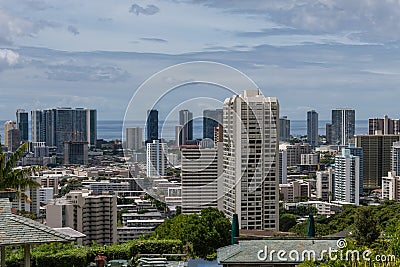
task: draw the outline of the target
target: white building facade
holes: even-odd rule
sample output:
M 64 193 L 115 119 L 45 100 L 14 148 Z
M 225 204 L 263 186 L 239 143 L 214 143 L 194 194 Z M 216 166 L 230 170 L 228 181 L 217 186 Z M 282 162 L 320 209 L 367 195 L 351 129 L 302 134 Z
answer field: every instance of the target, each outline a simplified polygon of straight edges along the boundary
M 279 146 L 278 142 L 279 134 L 279 105 L 276 98 L 263 96 L 260 90 L 245 90 L 243 94 L 234 96 L 225 100 L 223 114 L 223 143 L 224 147 L 223 158 L 224 198 L 224 211 L 228 218 L 232 219 L 234 213 L 238 214 L 241 229 L 254 230 L 277 230 L 279 226 Z

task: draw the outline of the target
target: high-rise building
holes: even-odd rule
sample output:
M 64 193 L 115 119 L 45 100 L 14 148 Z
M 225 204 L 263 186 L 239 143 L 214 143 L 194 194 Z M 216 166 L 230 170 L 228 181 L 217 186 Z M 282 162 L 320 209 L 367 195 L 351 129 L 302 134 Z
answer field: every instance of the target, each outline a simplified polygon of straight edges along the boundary
M 314 110 L 312 110 L 307 112 L 307 141 L 310 145 L 314 147 L 318 146 L 318 113 Z
M 186 214 L 197 213 L 201 212 L 202 209 L 209 207 L 213 207 L 223 209 L 222 197 L 223 181 L 221 176 L 222 172 L 222 154 L 223 144 L 219 143 L 217 147 L 207 148 L 192 145 L 182 146 L 181 153 L 181 162 L 182 204 L 182 213 Z
M 213 110 L 204 110 L 203 113 L 203 138 L 209 138 L 215 141 L 214 138 L 214 128 L 219 126 L 220 124 L 222 127 L 223 119 L 223 110 L 221 109 L 217 109 Z
M 279 137 L 279 141 L 287 142 L 290 141 L 290 120 L 286 117 L 288 116 L 283 116 L 283 117 L 279 119 L 279 130 L 280 128 Z
M 363 194 L 363 190 L 364 168 L 364 159 L 363 148 L 359 147 L 356 147 L 355 144 L 349 144 L 347 148 L 348 150 L 349 148 L 350 152 L 351 155 L 359 157 L 359 174 L 360 178 L 359 185 L 360 186 L 359 193 L 362 194 Z
M 16 113 L 17 125 L 17 129 L 19 129 L 20 133 L 21 141 L 24 142 L 28 141 L 29 140 L 28 131 L 28 112 L 22 109 L 18 109 Z
M 88 111 L 87 109 L 87 134 L 88 138 L 87 140 L 91 148 L 92 148 L 96 147 L 97 135 L 97 110 L 93 109 L 89 109 Z
M 88 163 L 88 142 L 84 142 L 68 141 L 69 142 L 64 142 L 64 154 L 63 152 L 64 160 L 64 164 L 72 164 L 87 165 Z
M 182 137 L 184 136 L 181 135 L 182 127 L 183 129 L 182 125 L 179 125 L 175 126 L 175 138 L 176 146 L 181 146 L 183 143 Z
M 325 171 L 320 171 L 316 172 L 316 193 L 317 199 L 321 199 L 323 201 L 331 201 L 333 197 L 334 181 L 334 172 L 332 168 L 329 168 Z
M 167 157 L 168 151 L 166 143 L 162 143 L 158 140 L 154 140 L 150 143 L 147 143 L 147 177 L 152 177 L 165 176 L 168 165 L 168 161 Z
M 135 128 L 126 128 L 126 148 L 132 150 L 136 151 L 142 149 L 143 147 L 143 128 L 137 127 L 133 127 Z
M 386 115 L 385 114 L 384 118 L 369 118 L 369 122 L 368 126 L 369 132 L 370 135 L 377 134 L 385 134 L 383 135 L 392 134 L 400 134 L 400 120 L 398 119 L 391 119 Z
M 32 122 L 32 142 L 45 142 L 48 147 L 57 147 L 57 153 L 63 153 L 64 142 L 74 141 L 79 142 L 87 142 L 90 147 L 96 146 L 97 132 L 97 110 L 78 108 L 74 109 L 70 108 L 54 108 L 56 109 L 36 110 L 31 112 Z
M 193 113 L 188 110 L 180 110 L 179 113 L 179 123 L 182 127 L 181 131 L 180 132 L 180 138 L 181 142 L 180 145 L 183 145 L 187 143 L 187 141 L 193 140 Z
M 8 144 L 7 142 L 8 151 L 13 152 L 17 150 L 21 143 L 20 130 L 18 129 L 12 129 L 7 132 L 7 136 Z
M 154 141 L 152 140 L 158 140 L 158 110 L 153 109 L 147 111 L 146 131 L 146 143 L 150 143 Z
M 396 175 L 400 175 L 400 142 L 394 142 L 392 146 L 391 153 L 391 171 L 394 171 Z
M 391 154 L 393 143 L 400 141 L 400 135 L 357 135 L 355 139 L 356 139 L 355 147 L 361 147 L 363 150 L 363 189 L 376 189 L 381 187 L 381 178 L 387 174 L 391 169 Z
M 331 138 L 333 138 L 332 134 L 333 130 L 332 123 L 326 123 L 326 144 L 331 144 L 333 143 L 333 139 Z
M 16 129 L 17 127 L 16 128 L 16 123 L 13 121 L 6 121 L 4 124 L 4 145 L 6 145 L 7 147 L 8 141 L 8 131 L 12 129 Z
M 19 147 L 21 142 L 20 131 L 21 130 L 17 129 L 17 124 L 13 121 L 6 121 L 4 125 L 4 141 L 5 139 L 4 145 L 7 146 L 9 152 L 10 151 L 14 151 Z
M 234 214 L 238 214 L 241 229 L 256 230 L 277 230 L 279 226 L 279 194 L 278 190 L 279 162 L 279 105 L 277 99 L 273 97 L 264 97 L 260 90 L 245 90 L 243 94 L 233 96 L 225 100 L 224 105 L 223 130 L 224 131 L 223 142 L 224 146 L 223 161 L 224 193 L 224 211 L 228 218 L 232 219 Z
M 340 145 L 344 146 L 354 142 L 355 128 L 355 110 L 347 108 L 340 108 L 332 110 L 332 144 L 336 145 Z
M 359 157 L 351 155 L 349 149 L 343 148 L 342 150 L 342 154 L 335 157 L 335 170 L 334 187 L 335 185 L 334 193 L 334 197 L 335 201 L 340 201 L 354 204 L 359 206 L 359 194 L 360 196 L 359 187 L 360 189 L 359 182 L 360 178 L 359 173 Z
M 31 128 L 32 126 L 31 133 L 31 138 L 32 142 L 45 142 L 45 135 L 44 137 L 45 128 L 43 120 L 43 111 L 39 110 L 35 110 L 31 111 Z
M 86 235 L 82 241 L 83 245 L 89 245 L 96 241 L 97 244 L 108 245 L 118 242 L 117 232 L 117 195 L 94 195 L 89 189 L 84 189 L 79 191 L 72 191 L 65 196 L 65 198 L 61 198 L 50 201 L 46 208 L 46 222 L 48 226 L 55 228 L 66 227 L 70 227 Z

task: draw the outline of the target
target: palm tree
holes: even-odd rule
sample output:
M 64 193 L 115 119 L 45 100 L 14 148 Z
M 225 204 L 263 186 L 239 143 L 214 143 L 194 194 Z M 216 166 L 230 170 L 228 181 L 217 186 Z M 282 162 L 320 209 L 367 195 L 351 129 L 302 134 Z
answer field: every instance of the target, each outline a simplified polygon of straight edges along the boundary
M 23 192 L 28 188 L 37 188 L 41 185 L 31 178 L 31 175 L 35 174 L 39 167 L 34 167 L 16 168 L 16 165 L 22 157 L 27 150 L 29 143 L 25 142 L 14 152 L 9 156 L 8 160 L 6 160 L 6 153 L 2 152 L 2 147 L 0 142 L 0 191 L 5 191 L 11 193 L 15 193 L 19 197 L 30 203 L 31 201 L 27 195 Z

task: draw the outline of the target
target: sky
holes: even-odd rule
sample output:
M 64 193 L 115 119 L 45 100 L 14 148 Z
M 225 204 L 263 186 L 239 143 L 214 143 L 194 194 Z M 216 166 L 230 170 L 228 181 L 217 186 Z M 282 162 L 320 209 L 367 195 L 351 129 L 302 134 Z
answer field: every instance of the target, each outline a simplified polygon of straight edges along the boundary
M 157 108 L 163 116 L 176 116 L 179 108 L 188 108 L 200 115 L 203 108 L 219 108 L 231 92 L 212 84 L 215 79 L 229 85 L 234 92 L 243 89 L 236 74 L 212 69 L 191 71 L 182 69 L 178 76 L 164 76 L 145 88 L 140 86 L 160 72 L 169 67 L 191 61 L 210 61 L 233 68 L 253 81 L 265 96 L 276 96 L 280 103 L 280 114 L 294 120 L 305 120 L 307 110 L 316 109 L 321 119 L 329 119 L 331 109 L 341 107 L 355 108 L 357 120 L 387 115 L 399 119 L 398 100 L 400 96 L 400 1 L 390 0 L 298 0 L 154 0 L 149 1 L 63 0 L 0 0 L 0 120 L 15 119 L 15 111 L 20 108 L 27 110 L 61 107 L 84 107 L 98 109 L 98 120 L 123 120 L 127 111 L 131 118 L 144 118 L 146 110 L 156 104 L 153 99 L 158 96 Z M 189 83 L 172 92 L 171 81 L 197 81 L 200 72 L 208 75 L 210 83 L 194 84 Z M 146 90 L 144 94 L 135 94 L 139 90 Z

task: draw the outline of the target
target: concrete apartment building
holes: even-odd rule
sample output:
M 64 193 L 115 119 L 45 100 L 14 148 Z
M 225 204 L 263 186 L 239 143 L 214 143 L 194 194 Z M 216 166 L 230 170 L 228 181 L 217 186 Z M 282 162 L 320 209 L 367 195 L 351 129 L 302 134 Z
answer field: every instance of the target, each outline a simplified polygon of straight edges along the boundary
M 160 212 L 156 211 L 157 212 L 147 212 L 143 214 L 137 213 L 138 212 L 132 213 L 122 213 L 122 222 L 123 226 L 117 228 L 118 234 L 118 243 L 123 243 L 137 238 L 142 235 L 146 235 L 150 234 L 154 232 L 155 228 L 164 222 L 165 218 Z
M 234 96 L 225 100 L 223 111 L 223 143 L 224 147 L 223 158 L 224 198 L 224 211 L 228 218 L 232 219 L 234 213 L 238 214 L 241 229 L 252 230 L 279 230 L 279 194 L 278 190 L 279 180 L 279 107 L 278 100 L 273 97 L 264 97 L 260 90 L 245 90 L 242 94 Z
M 369 118 L 368 131 L 369 135 L 380 134 L 386 135 L 389 134 L 400 134 L 400 120 L 398 119 L 391 119 L 386 115 L 382 118 Z
M 168 153 L 167 145 L 166 143 L 162 143 L 158 140 L 154 140 L 150 143 L 147 143 L 147 177 L 154 177 L 165 176 L 168 165 L 167 155 Z
M 393 171 L 397 174 L 400 174 L 400 142 L 394 142 L 391 151 L 391 171 Z
M 84 180 L 86 181 L 82 181 L 82 185 L 97 194 L 101 194 L 104 192 L 128 191 L 130 191 L 130 184 L 127 182 L 123 182 L 115 183 L 109 180 L 100 181 L 92 180 Z
M 223 196 L 222 188 L 223 190 L 222 169 L 222 163 L 223 143 L 217 143 L 217 147 L 209 148 L 203 148 L 200 146 L 182 146 L 181 151 L 181 163 L 182 203 L 182 213 L 187 214 L 196 213 L 200 213 L 202 209 L 209 207 L 214 207 L 222 210 L 223 206 L 222 198 Z
M 342 148 L 342 154 L 335 157 L 335 167 L 334 190 L 334 200 L 337 201 L 352 203 L 359 206 L 359 194 L 360 196 L 359 188 L 360 188 L 359 184 L 360 180 L 359 171 L 359 157 L 351 155 L 349 149 Z
M 298 180 L 300 181 L 291 181 L 290 183 L 286 184 L 280 184 L 279 186 L 280 192 L 283 197 L 283 201 L 286 202 L 292 203 L 307 200 L 311 197 L 311 187 L 309 183 L 304 181 Z
M 396 172 L 392 171 L 390 173 L 389 171 L 387 177 L 382 177 L 382 199 L 399 201 L 400 199 L 400 176 L 396 175 Z
M 134 151 L 142 149 L 144 147 L 143 142 L 143 128 L 138 127 L 134 127 L 132 128 L 126 128 L 126 148 Z
M 333 194 L 334 174 L 334 170 L 331 168 L 329 168 L 325 171 L 320 171 L 316 172 L 316 195 L 317 199 L 319 199 L 323 201 L 331 201 L 333 198 Z
M 301 164 L 301 155 L 304 154 L 310 154 L 311 152 L 311 147 L 308 143 L 304 144 L 297 143 L 293 145 L 285 144 L 281 144 L 279 147 L 280 150 L 286 150 L 287 158 L 287 166 L 289 167 L 296 166 Z
M 90 245 L 93 241 L 99 244 L 106 245 L 117 243 L 118 239 L 117 232 L 117 199 L 116 195 L 93 195 L 91 191 L 86 189 L 81 190 L 72 191 L 63 198 L 56 199 L 50 202 L 46 207 L 46 224 L 51 227 L 55 228 L 66 227 L 70 227 L 86 235 L 82 242 L 83 245 Z

